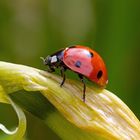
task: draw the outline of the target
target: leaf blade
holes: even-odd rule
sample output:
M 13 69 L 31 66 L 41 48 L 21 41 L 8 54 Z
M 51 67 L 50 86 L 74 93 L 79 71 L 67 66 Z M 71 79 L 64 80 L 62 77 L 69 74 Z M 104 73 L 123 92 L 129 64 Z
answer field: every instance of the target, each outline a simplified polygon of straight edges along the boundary
M 135 116 L 129 108 L 116 96 L 112 93 L 106 90 L 101 90 L 94 87 L 87 87 L 86 96 L 86 103 L 82 102 L 81 95 L 81 90 L 82 86 L 78 82 L 67 80 L 62 89 L 59 85 L 61 78 L 46 72 L 33 68 L 21 65 L 12 64 L 3 62 L 0 62 L 0 82 L 4 87 L 8 87 L 9 91 L 7 90 L 8 94 L 14 91 L 18 91 L 20 89 L 24 89 L 27 91 L 40 91 L 57 109 L 67 120 L 81 129 L 87 132 L 92 132 L 92 133 L 106 137 L 108 139 L 137 139 L 140 137 L 140 129 L 139 131 L 140 124 L 139 120 Z M 7 75 L 7 80 L 3 75 L 3 73 Z M 12 89 L 16 83 L 17 88 Z M 18 81 L 14 81 L 16 76 L 17 80 Z M 8 85 L 4 83 L 10 83 Z

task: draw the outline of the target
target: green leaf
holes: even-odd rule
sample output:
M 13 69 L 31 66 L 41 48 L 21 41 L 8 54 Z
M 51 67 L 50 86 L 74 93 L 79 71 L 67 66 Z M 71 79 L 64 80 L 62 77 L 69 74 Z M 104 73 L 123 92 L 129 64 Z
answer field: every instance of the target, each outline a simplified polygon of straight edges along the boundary
M 3 88 L 6 93 L 14 95 L 16 91 L 22 90 L 31 91 L 40 91 L 45 98 L 45 99 L 41 97 L 40 101 L 32 100 L 30 97 L 29 101 L 23 102 L 24 98 L 13 97 L 13 99 L 19 103 L 24 108 L 40 118 L 53 130 L 63 139 L 72 139 L 71 135 L 75 135 L 77 139 L 83 139 L 103 139 L 103 137 L 107 139 L 123 140 L 128 139 L 139 139 L 140 135 L 140 123 L 139 121 L 128 107 L 116 96 L 112 93 L 106 90 L 102 90 L 94 87 L 88 86 L 86 92 L 86 100 L 85 104 L 82 100 L 81 95 L 82 86 L 81 83 L 75 81 L 67 80 L 62 89 L 60 86 L 61 78 L 52 74 L 33 68 L 26 66 L 13 64 L 4 62 L 0 62 L 0 84 Z M 46 97 L 59 112 L 51 110 L 47 112 L 44 108 L 46 104 Z M 40 105 L 41 101 L 45 101 Z M 37 106 L 39 105 L 39 109 Z

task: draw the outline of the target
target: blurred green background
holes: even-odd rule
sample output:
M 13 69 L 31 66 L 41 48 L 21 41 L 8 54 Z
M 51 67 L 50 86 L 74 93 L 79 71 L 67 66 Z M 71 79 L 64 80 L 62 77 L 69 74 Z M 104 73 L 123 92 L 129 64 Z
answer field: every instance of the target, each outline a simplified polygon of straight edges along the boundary
M 7 0 L 1 0 L 0 3 L 0 60 L 27 65 L 41 69 L 45 69 L 39 56 L 46 56 L 61 48 L 76 44 L 86 45 L 96 50 L 103 58 L 108 68 L 109 82 L 107 89 L 113 92 L 125 102 L 140 120 L 140 88 L 139 90 L 140 82 L 140 1 L 136 0 L 106 0 L 108 1 L 100 0 L 29 0 L 21 0 L 23 1 L 15 0 L 11 1 Z M 28 123 L 28 131 L 27 135 L 30 140 L 41 138 L 45 140 L 49 135 L 49 139 L 56 139 L 55 134 L 40 121 L 36 118 L 27 113 L 26 112 Z M 0 122 L 10 126 L 16 123 L 16 116 L 9 105 L 0 104 Z M 35 123 L 41 129 L 35 134 L 37 128 L 30 127 Z M 11 116 L 9 120 L 5 119 L 9 114 Z

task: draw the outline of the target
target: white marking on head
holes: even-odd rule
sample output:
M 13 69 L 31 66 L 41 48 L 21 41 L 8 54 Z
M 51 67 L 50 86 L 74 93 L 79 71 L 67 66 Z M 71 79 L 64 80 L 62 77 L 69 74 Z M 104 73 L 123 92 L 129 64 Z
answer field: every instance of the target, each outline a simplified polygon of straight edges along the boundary
M 51 63 L 53 63 L 57 62 L 57 58 L 55 54 L 53 57 L 52 55 Z

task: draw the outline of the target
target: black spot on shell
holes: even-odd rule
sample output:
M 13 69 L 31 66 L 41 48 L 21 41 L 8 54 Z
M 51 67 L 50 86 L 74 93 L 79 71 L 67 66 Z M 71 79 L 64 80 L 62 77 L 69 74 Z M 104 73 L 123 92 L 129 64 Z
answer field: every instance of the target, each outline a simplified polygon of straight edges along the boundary
M 100 79 L 102 76 L 103 72 L 100 70 L 99 70 L 97 75 L 97 79 Z
M 76 67 L 80 68 L 81 64 L 80 60 L 79 62 L 78 60 L 75 64 Z
M 92 58 L 94 55 L 91 51 L 90 54 Z
M 86 55 L 91 58 L 94 56 L 92 52 L 90 52 Z

